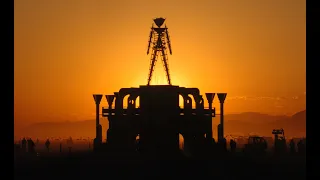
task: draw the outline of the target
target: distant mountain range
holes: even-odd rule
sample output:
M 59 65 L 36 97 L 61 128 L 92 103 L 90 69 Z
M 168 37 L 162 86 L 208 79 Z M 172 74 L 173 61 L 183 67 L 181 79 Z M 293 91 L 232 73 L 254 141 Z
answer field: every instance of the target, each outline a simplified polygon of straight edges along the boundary
M 264 136 L 272 136 L 272 130 L 278 128 L 283 128 L 285 131 L 285 135 L 291 137 L 296 136 L 300 137 L 306 135 L 306 109 L 291 116 L 275 116 L 253 112 L 248 112 L 237 114 L 231 114 L 225 115 L 225 135 L 248 135 L 249 133 L 253 133 Z M 50 122 L 36 123 L 31 125 L 26 128 L 22 129 L 18 132 L 15 132 L 15 135 L 20 136 L 27 136 L 43 138 L 50 137 L 66 137 L 70 136 L 77 137 L 95 137 L 95 120 L 87 120 L 85 121 L 78 121 L 56 122 Z M 213 130 L 214 136 L 216 136 L 217 130 L 217 125 L 221 119 L 217 116 L 213 121 Z M 107 119 L 101 122 L 103 128 L 103 132 L 105 135 L 108 124 Z
M 272 130 L 274 129 L 283 128 L 285 131 L 285 135 L 292 137 L 296 136 L 300 137 L 302 136 L 306 137 L 306 109 L 291 116 L 273 116 L 265 114 L 257 113 L 246 113 L 227 115 L 225 117 L 225 134 L 233 134 L 237 133 L 246 135 L 250 133 L 254 133 L 265 136 L 272 136 Z M 217 125 L 219 120 L 213 123 Z

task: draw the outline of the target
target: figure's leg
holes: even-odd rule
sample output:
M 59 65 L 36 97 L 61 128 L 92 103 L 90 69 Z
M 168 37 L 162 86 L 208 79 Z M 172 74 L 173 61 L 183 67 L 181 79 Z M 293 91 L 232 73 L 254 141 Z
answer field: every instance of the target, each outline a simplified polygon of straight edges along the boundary
M 163 65 L 164 65 L 166 73 L 168 84 L 171 85 L 171 81 L 169 71 L 167 60 L 167 58 L 163 47 L 161 51 L 162 55 Z
M 151 57 L 150 69 L 149 72 L 148 81 L 147 85 L 150 85 L 151 80 L 153 71 L 154 71 L 154 69 L 157 58 L 158 51 L 155 49 L 154 49 L 152 54 Z

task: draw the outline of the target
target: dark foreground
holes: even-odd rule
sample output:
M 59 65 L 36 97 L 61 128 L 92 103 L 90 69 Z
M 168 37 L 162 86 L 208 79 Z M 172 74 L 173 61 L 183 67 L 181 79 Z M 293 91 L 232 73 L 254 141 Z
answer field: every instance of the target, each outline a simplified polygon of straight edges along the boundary
M 35 180 L 40 179 L 74 179 L 74 180 L 87 178 L 124 179 L 160 179 L 183 178 L 212 179 L 216 178 L 223 179 L 238 179 L 242 178 L 259 180 L 268 179 L 276 180 L 279 179 L 306 179 L 306 160 L 305 156 L 297 155 L 287 155 L 279 157 L 270 156 L 260 157 L 246 157 L 241 154 L 233 154 L 217 155 L 211 158 L 203 158 L 206 160 L 198 160 L 187 158 L 183 156 L 179 156 L 174 158 L 158 157 L 141 157 L 138 155 L 130 155 L 125 156 L 87 153 L 74 153 L 70 155 L 50 154 L 40 154 L 39 156 L 31 155 L 15 155 L 15 179 L 31 179 Z

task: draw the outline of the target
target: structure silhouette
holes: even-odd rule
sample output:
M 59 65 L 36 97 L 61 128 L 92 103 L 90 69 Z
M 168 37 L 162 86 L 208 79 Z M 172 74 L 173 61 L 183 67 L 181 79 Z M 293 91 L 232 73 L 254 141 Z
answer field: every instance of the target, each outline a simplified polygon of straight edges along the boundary
M 147 154 L 152 152 L 171 153 L 179 152 L 179 132 L 184 138 L 184 143 L 185 149 L 193 155 L 198 154 L 213 144 L 212 123 L 212 118 L 216 116 L 216 112 L 212 105 L 215 93 L 205 93 L 210 108 L 204 108 L 204 100 L 198 88 L 188 88 L 171 85 L 171 82 L 165 50 L 167 45 L 171 55 L 172 53 L 171 46 L 167 27 L 161 28 L 165 20 L 164 18 L 156 18 L 154 21 L 158 28 L 152 26 L 149 39 L 148 53 L 152 42 L 152 55 L 150 69 L 147 86 L 141 86 L 138 88 L 123 88 L 111 95 L 105 95 L 109 106 L 108 108 L 102 108 L 102 116 L 108 118 L 109 124 L 109 128 L 107 131 L 107 143 L 108 148 L 118 152 L 123 151 L 132 151 L 136 150 L 136 138 L 139 134 L 139 151 Z M 150 85 L 152 74 L 157 58 L 158 51 L 161 53 L 169 85 Z M 96 128 L 95 149 L 99 148 L 102 144 L 102 130 L 99 120 L 99 105 L 103 95 L 101 94 L 93 94 L 96 105 Z M 227 93 L 216 93 L 220 102 L 220 122 L 218 132 L 218 139 L 219 145 L 226 149 L 226 142 L 224 138 L 223 125 L 223 106 Z M 183 97 L 184 108 L 179 108 L 179 96 Z M 124 97 L 129 95 L 126 110 L 123 106 Z M 140 100 L 140 105 L 138 108 L 136 103 L 138 96 Z M 191 107 L 195 104 L 195 108 Z M 113 108 L 113 101 L 115 104 Z
M 286 139 L 285 136 L 284 131 L 281 127 L 281 129 L 274 129 L 272 132 L 273 135 L 274 133 L 274 149 L 275 153 L 285 153 L 287 149 Z
M 149 38 L 147 54 L 149 54 L 150 48 L 151 46 L 152 52 L 148 80 L 147 85 L 150 85 L 151 80 L 154 69 L 159 53 L 160 53 L 165 70 L 167 78 L 168 84 L 171 85 L 171 80 L 169 72 L 168 60 L 166 50 L 169 49 L 170 54 L 172 54 L 171 44 L 169 36 L 168 29 L 166 24 L 164 28 L 161 28 L 165 20 L 164 18 L 155 18 L 154 21 L 157 27 L 155 28 L 153 23 L 152 25 L 150 34 Z
M 138 88 L 123 88 L 118 92 L 113 95 L 105 95 L 109 106 L 108 108 L 102 108 L 102 117 L 108 117 L 109 124 L 109 128 L 107 132 L 107 141 L 108 147 L 117 151 L 130 151 L 135 150 L 136 138 L 139 134 L 139 148 L 141 152 L 169 152 L 173 153 L 179 151 L 179 132 L 184 138 L 184 144 L 188 151 L 194 153 L 201 149 L 204 149 L 206 145 L 211 145 L 213 140 L 212 136 L 212 117 L 216 117 L 215 108 L 212 108 L 212 103 L 215 93 L 205 93 L 209 103 L 209 108 L 204 108 L 204 99 L 197 88 L 190 88 L 168 85 L 151 85 L 147 86 L 141 86 Z M 184 108 L 179 108 L 179 94 L 184 98 Z M 123 106 L 124 97 L 128 95 L 128 106 L 125 110 Z M 140 106 L 136 107 L 136 99 L 140 97 Z M 192 96 L 196 107 L 192 108 Z M 113 101 L 115 101 L 115 105 L 113 109 Z

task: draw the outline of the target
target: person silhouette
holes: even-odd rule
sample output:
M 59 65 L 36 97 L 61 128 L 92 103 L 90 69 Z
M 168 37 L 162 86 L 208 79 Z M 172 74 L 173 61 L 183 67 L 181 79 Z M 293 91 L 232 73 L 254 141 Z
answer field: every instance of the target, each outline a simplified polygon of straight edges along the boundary
M 222 151 L 225 152 L 227 151 L 227 142 L 226 138 L 223 138 L 222 141 L 221 146 L 222 144 Z
M 60 140 L 59 149 L 60 153 L 62 153 L 62 142 Z
M 27 148 L 27 141 L 24 137 L 21 142 L 22 150 L 22 152 L 26 152 Z
M 293 139 L 292 138 L 289 144 L 290 150 L 291 153 L 295 153 L 295 143 Z
M 304 146 L 305 146 L 302 138 L 298 143 L 297 145 L 298 147 L 298 152 L 301 154 L 305 153 L 304 152 Z
M 136 139 L 136 145 L 135 143 L 136 147 L 136 151 L 139 152 L 140 150 L 140 139 Z
M 235 142 L 232 138 L 230 141 L 230 146 L 231 152 L 235 152 L 236 148 L 236 140 Z
M 49 151 L 50 146 L 50 142 L 49 138 L 48 138 L 45 143 L 45 145 L 47 149 L 48 153 Z
M 73 143 L 72 137 L 71 137 L 67 140 L 67 144 L 69 149 L 69 153 L 71 153 L 71 151 Z
M 34 153 L 35 151 L 34 147 L 35 149 L 35 144 L 31 138 L 30 138 L 27 140 L 28 144 L 28 152 L 30 153 Z

